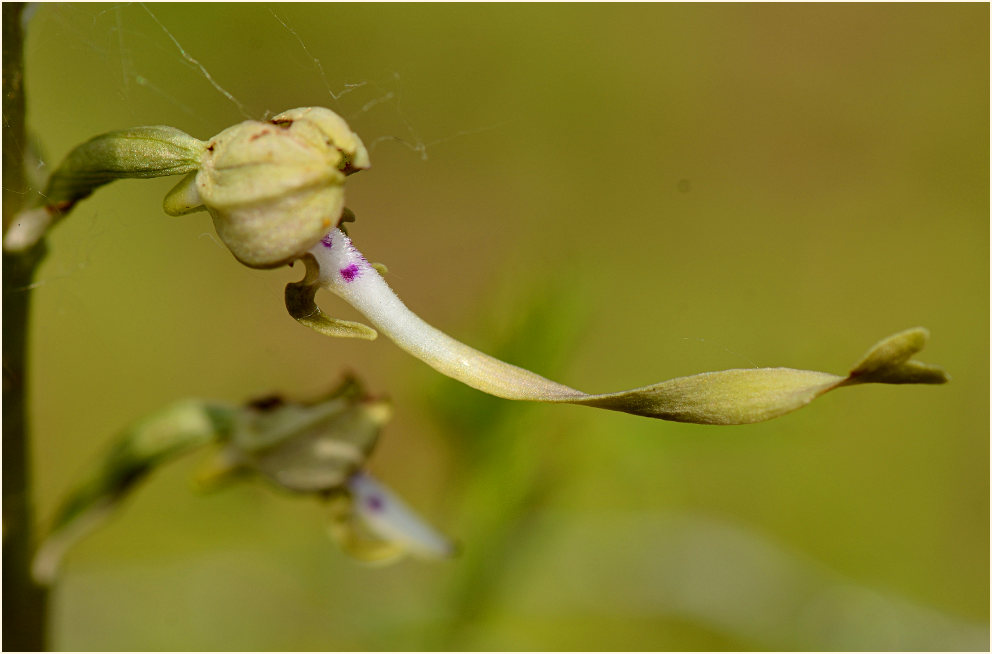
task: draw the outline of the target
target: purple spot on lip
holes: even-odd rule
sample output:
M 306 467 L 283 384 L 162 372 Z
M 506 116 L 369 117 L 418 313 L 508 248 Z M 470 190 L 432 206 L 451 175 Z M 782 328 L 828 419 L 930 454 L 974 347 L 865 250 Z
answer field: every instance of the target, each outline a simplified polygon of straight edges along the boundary
M 372 495 L 367 498 L 366 503 L 368 509 L 374 511 L 380 511 L 383 507 L 383 502 L 382 498 L 376 495 Z
M 330 235 L 326 235 L 326 236 L 322 238 L 321 243 L 324 247 L 329 248 L 333 247 L 333 241 Z
M 346 282 L 350 282 L 357 278 L 360 272 L 359 267 L 353 263 L 344 268 L 341 268 L 339 271 L 342 277 Z

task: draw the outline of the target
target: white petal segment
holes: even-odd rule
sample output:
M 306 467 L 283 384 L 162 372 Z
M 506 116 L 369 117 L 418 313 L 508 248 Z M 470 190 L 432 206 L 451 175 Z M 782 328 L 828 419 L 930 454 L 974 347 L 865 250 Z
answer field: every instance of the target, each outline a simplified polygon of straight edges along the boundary
M 485 354 L 458 341 L 428 324 L 407 308 L 362 254 L 355 249 L 350 240 L 340 229 L 335 228 L 319 243 L 310 250 L 320 267 L 320 284 L 354 306 L 380 331 L 385 334 L 400 347 L 442 373 L 477 389 L 505 399 L 545 401 L 567 401 L 586 397 L 581 392 Z
M 347 484 L 353 498 L 355 514 L 360 518 L 374 535 L 384 541 L 399 544 L 411 553 L 429 557 L 451 557 L 455 551 L 453 543 L 424 521 L 386 487 L 365 473 L 360 472 L 352 475 Z

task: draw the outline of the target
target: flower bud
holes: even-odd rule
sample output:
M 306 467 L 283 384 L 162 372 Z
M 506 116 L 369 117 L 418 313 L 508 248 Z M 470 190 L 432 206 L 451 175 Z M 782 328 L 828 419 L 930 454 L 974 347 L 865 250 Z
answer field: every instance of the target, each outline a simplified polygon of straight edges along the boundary
M 344 181 L 347 174 L 370 167 L 368 153 L 361 141 L 338 115 L 326 108 L 308 107 L 286 111 L 267 122 L 247 121 L 226 129 L 208 141 L 198 172 L 176 187 L 165 200 L 166 211 L 175 216 L 205 207 L 212 216 L 218 234 L 238 260 L 251 267 L 268 268 L 285 264 L 300 256 L 319 241 L 328 230 L 338 224 L 344 208 Z

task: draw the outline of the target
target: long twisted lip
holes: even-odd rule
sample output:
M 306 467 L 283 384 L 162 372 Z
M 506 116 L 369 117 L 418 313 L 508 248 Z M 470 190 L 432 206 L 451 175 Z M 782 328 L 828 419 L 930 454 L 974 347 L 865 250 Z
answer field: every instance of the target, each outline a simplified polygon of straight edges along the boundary
M 328 335 L 374 339 L 380 330 L 401 348 L 446 375 L 486 393 L 508 399 L 584 405 L 661 419 L 704 424 L 744 424 L 768 420 L 800 408 L 828 391 L 845 386 L 866 383 L 944 383 L 949 379 L 941 368 L 910 360 L 925 344 L 929 335 L 925 328 L 913 328 L 879 341 L 847 376 L 787 368 L 758 368 L 717 371 L 673 379 L 649 386 L 614 393 L 587 394 L 478 351 L 431 326 L 408 309 L 342 230 L 334 228 L 306 255 L 307 274 L 301 282 L 287 286 L 286 301 L 291 315 L 302 323 Z M 356 308 L 375 327 L 329 318 L 315 305 L 314 296 L 318 287 L 326 288 Z

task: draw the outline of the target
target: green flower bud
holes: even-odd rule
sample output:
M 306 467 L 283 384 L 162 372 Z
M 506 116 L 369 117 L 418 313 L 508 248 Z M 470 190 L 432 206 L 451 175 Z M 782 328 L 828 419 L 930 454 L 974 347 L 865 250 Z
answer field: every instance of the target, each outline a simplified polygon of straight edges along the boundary
M 337 114 L 325 108 L 309 107 L 286 111 L 267 122 L 247 121 L 226 129 L 208 141 L 199 170 L 185 179 L 167 196 L 164 207 L 167 213 L 178 215 L 205 208 L 212 216 L 218 235 L 239 260 L 250 267 L 269 268 L 287 263 L 301 256 L 339 222 L 344 208 L 344 182 L 345 176 L 370 166 L 368 153 L 360 139 Z

